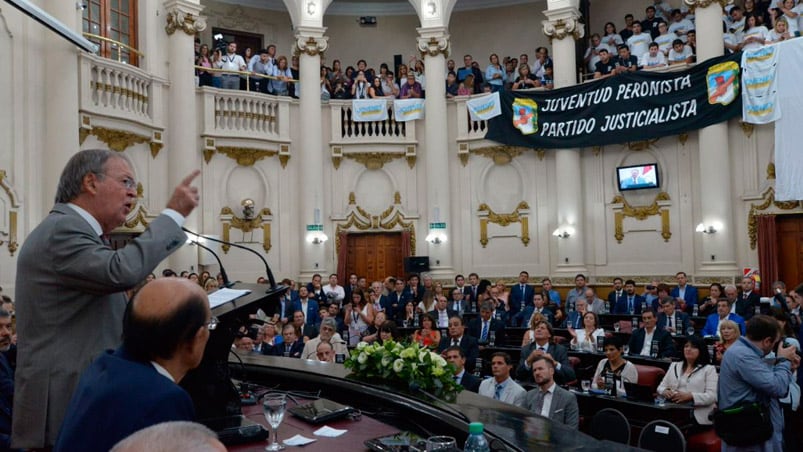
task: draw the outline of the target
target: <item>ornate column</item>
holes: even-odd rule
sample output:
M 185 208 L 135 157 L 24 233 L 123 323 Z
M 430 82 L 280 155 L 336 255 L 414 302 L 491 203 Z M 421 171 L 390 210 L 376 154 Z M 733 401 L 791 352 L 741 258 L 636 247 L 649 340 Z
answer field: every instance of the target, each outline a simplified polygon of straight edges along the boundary
M 558 239 L 557 248 L 556 273 L 572 274 L 586 271 L 585 260 L 585 238 L 583 228 L 585 218 L 583 208 L 582 168 L 579 149 L 560 149 L 555 151 L 556 180 L 563 181 L 556 185 L 556 196 L 555 200 L 557 211 L 555 229 L 574 230 L 568 237 Z M 560 88 L 575 85 L 577 81 L 575 40 L 583 38 L 584 31 L 578 6 L 580 0 L 566 0 L 556 1 L 550 0 L 548 4 L 549 9 L 544 12 L 548 20 L 542 21 L 544 34 L 550 38 L 553 49 L 554 74 L 555 88 Z
M 694 247 L 702 251 L 696 253 L 695 259 L 700 259 L 697 273 L 715 275 L 734 275 L 738 270 L 735 251 L 735 226 L 733 217 L 731 183 L 731 160 L 728 150 L 728 122 L 723 122 L 699 130 L 699 160 L 700 176 L 700 217 L 694 224 L 701 223 L 707 226 L 717 224 L 717 232 L 712 234 L 698 234 L 695 240 L 700 240 L 701 247 Z M 733 0 L 684 0 L 695 12 L 698 48 L 697 53 L 698 62 L 723 55 L 722 13 L 724 5 L 731 4 Z M 717 167 L 717 171 L 709 170 Z
M 78 113 L 79 103 L 78 76 L 79 72 L 76 46 L 55 33 L 45 29 L 30 21 L 31 35 L 39 35 L 41 39 L 30 41 L 41 47 L 40 60 L 43 64 L 43 96 L 46 106 L 42 108 L 44 114 L 42 130 L 46 130 L 42 140 L 41 166 L 44 170 L 41 179 L 41 212 L 32 212 L 33 225 L 39 221 L 35 219 L 44 217 L 53 205 L 58 183 L 62 170 L 79 146 L 79 117 Z M 81 29 L 81 16 L 76 10 L 75 3 L 61 0 L 50 0 L 43 3 L 42 8 L 69 28 L 79 33 Z
M 448 137 L 444 131 L 448 129 L 445 90 L 445 86 L 440 77 L 446 70 L 446 62 L 450 49 L 449 33 L 446 27 L 425 27 L 418 29 L 417 45 L 429 74 L 434 74 L 433 82 L 427 83 L 425 103 L 425 122 L 424 120 L 426 149 L 424 153 L 427 199 L 426 214 L 421 216 L 428 219 L 425 232 L 429 233 L 429 223 L 441 222 L 446 224 L 445 232 L 448 238 L 452 238 L 454 229 L 451 221 L 451 207 L 448 153 L 449 146 Z M 452 277 L 452 254 L 454 239 L 439 243 L 419 242 L 427 245 L 434 276 Z
M 168 77 L 170 81 L 168 96 L 167 127 L 168 189 L 172 191 L 190 172 L 201 167 L 201 154 L 198 148 L 198 131 L 194 126 L 187 127 L 187 112 L 196 112 L 196 101 L 194 77 L 194 35 L 206 28 L 205 18 L 199 15 L 204 6 L 199 5 L 197 0 L 170 0 L 165 2 L 167 39 Z M 183 247 L 169 257 L 169 266 L 177 271 L 197 268 L 197 251 L 195 247 Z M 201 230 L 200 211 L 203 207 L 205 193 L 201 193 L 201 206 L 186 219 L 185 227 L 193 231 L 210 232 Z
M 305 226 L 318 222 L 328 224 L 325 219 L 323 176 L 324 172 L 323 165 L 325 159 L 321 129 L 313 126 L 305 132 L 300 133 L 297 147 L 303 167 L 303 172 L 307 177 L 298 177 L 298 185 L 300 198 L 299 225 L 299 236 L 306 237 Z M 300 26 L 296 28 L 296 50 L 299 54 L 300 100 L 300 116 L 307 124 L 320 125 L 322 117 L 320 95 L 320 55 L 328 46 L 328 38 L 323 35 L 327 28 Z M 318 244 L 302 240 L 300 245 L 301 249 L 300 276 L 301 280 L 308 281 L 314 273 L 326 273 L 327 257 L 326 249 L 327 243 L 332 244 L 334 240 Z M 335 231 L 328 231 L 327 235 L 332 239 Z

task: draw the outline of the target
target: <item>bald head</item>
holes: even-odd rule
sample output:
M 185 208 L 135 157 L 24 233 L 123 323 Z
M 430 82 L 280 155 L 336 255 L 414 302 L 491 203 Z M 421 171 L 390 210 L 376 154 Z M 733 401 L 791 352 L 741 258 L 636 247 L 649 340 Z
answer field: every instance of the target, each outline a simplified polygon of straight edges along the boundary
M 184 367 L 193 368 L 198 364 L 209 336 L 207 326 L 211 318 L 211 313 L 207 296 L 200 286 L 187 279 L 175 278 L 165 278 L 155 280 L 145 285 L 127 307 L 123 325 L 123 346 L 135 359 L 147 362 L 152 361 L 158 362 L 175 359 L 182 362 Z

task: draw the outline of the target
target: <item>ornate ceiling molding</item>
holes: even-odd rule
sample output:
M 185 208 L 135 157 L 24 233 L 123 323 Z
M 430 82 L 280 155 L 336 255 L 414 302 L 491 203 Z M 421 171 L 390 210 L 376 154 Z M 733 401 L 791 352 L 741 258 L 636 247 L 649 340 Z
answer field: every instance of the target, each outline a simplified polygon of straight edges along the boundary
M 794 210 L 798 212 L 785 212 L 786 213 L 798 213 L 803 207 L 803 200 L 791 201 L 775 201 L 775 192 L 773 187 L 769 187 L 762 195 L 764 201 L 760 204 L 751 204 L 748 216 L 748 234 L 750 241 L 750 248 L 755 249 L 757 244 L 758 228 L 758 216 L 764 211 L 769 210 L 773 207 L 781 211 L 790 211 Z M 764 214 L 771 214 L 776 212 L 768 212 Z
M 273 150 L 263 150 L 251 148 L 228 146 L 217 146 L 213 152 L 218 152 L 236 161 L 238 165 L 250 167 L 258 161 L 267 157 L 271 157 L 278 154 L 278 152 Z M 207 159 L 207 154 L 205 151 L 205 160 L 208 162 L 211 157 L 210 155 Z
M 723 8 L 728 5 L 733 3 L 733 0 L 684 0 L 684 2 L 690 9 L 693 13 L 697 8 L 706 8 L 713 4 L 718 3 Z
M 652 216 L 661 216 L 661 235 L 667 243 L 672 235 L 670 228 L 670 212 L 668 208 L 668 202 L 672 200 L 666 192 L 660 192 L 656 196 L 652 204 L 647 206 L 631 206 L 627 201 L 624 196 L 620 194 L 615 196 L 611 202 L 613 204 L 615 228 L 614 229 L 614 236 L 619 244 L 624 238 L 624 218 L 628 217 L 643 221 Z
M 172 35 L 178 30 L 184 31 L 186 34 L 194 37 L 197 33 L 206 29 L 206 18 L 199 15 L 200 11 L 204 8 L 198 5 L 178 0 L 165 5 L 167 14 L 165 30 L 168 35 Z
M 513 212 L 506 214 L 499 214 L 495 212 L 485 203 L 480 204 L 477 211 L 480 212 L 480 243 L 484 249 L 489 241 L 487 228 L 489 223 L 496 224 L 505 227 L 515 223 L 520 223 L 521 227 L 521 241 L 527 247 L 530 241 L 528 222 L 529 210 L 529 206 L 526 201 L 521 201 Z

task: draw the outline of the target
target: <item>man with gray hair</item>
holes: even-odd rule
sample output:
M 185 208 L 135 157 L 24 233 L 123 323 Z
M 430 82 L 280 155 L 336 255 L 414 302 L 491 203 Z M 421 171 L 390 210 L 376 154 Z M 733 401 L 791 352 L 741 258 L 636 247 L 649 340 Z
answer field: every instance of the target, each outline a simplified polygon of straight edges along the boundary
M 185 243 L 186 237 L 181 228 L 185 219 L 199 203 L 199 193 L 191 182 L 200 172 L 196 170 L 182 181 L 159 216 L 152 220 L 144 232 L 123 248 L 115 250 L 108 245 L 108 235 L 125 222 L 128 214 L 137 206 L 137 185 L 132 165 L 123 154 L 105 150 L 85 150 L 73 155 L 65 167 L 60 178 L 54 206 L 49 214 L 28 236 L 22 246 L 18 260 L 16 287 L 17 298 L 18 366 L 14 402 L 15 418 L 12 441 L 15 448 L 43 448 L 54 444 L 68 403 L 81 373 L 104 349 L 115 348 L 120 342 L 126 299 L 125 292 L 145 279 L 161 261 Z
M 348 359 L 349 354 L 346 342 L 341 337 L 336 331 L 337 325 L 335 319 L 328 317 L 321 321 L 319 335 L 312 339 L 306 342 L 301 357 L 303 359 L 309 359 L 313 360 L 317 359 L 317 346 L 322 342 L 328 342 L 333 346 L 335 355 L 342 355 Z
M 218 439 L 214 432 L 201 424 L 184 421 L 173 421 L 157 424 L 135 432 L 115 445 L 110 452 L 138 452 L 142 451 L 157 452 L 225 452 L 226 448 Z

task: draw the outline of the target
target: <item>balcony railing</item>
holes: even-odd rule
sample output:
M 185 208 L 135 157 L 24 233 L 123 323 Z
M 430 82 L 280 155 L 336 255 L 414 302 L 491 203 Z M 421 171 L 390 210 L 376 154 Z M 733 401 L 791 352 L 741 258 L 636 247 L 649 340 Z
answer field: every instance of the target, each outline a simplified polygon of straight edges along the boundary
M 457 140 L 463 142 L 468 141 L 483 140 L 486 133 L 488 125 L 486 120 L 476 121 L 472 120 L 467 109 L 466 102 L 473 96 L 459 96 L 454 98 L 456 106 L 456 112 L 455 119 L 457 122 Z
M 79 90 L 81 111 L 107 118 L 136 123 L 149 128 L 162 129 L 161 97 L 165 83 L 161 80 L 136 67 L 99 56 L 82 53 L 80 57 L 80 71 Z
M 272 142 L 290 142 L 290 130 L 289 123 L 291 98 L 280 96 L 272 96 L 259 93 L 214 88 L 206 86 L 198 89 L 198 105 L 202 109 L 203 123 L 201 134 L 206 137 L 229 138 L 243 138 L 255 140 L 264 140 Z
M 388 119 L 383 121 L 363 122 L 354 121 L 352 115 L 352 101 L 338 101 L 334 100 L 329 102 L 331 115 L 331 141 L 335 144 L 358 144 L 362 143 L 389 144 L 404 144 L 416 142 L 416 121 L 398 122 L 394 119 L 392 106 L 390 101 L 388 107 Z

